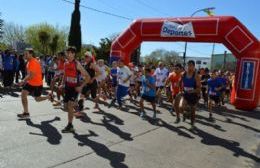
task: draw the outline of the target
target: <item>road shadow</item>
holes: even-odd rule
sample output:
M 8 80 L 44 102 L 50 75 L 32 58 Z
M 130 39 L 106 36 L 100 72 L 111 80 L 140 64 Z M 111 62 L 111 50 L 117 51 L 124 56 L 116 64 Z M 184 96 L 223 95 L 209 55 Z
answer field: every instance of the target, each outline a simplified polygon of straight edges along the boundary
M 116 122 L 115 121 L 113 117 L 111 118 L 107 117 L 107 116 L 103 116 L 102 123 L 93 122 L 89 116 L 88 118 L 88 115 L 84 113 L 81 113 L 84 115 L 80 118 L 80 122 L 81 121 L 85 123 L 89 123 L 94 125 L 101 126 L 105 128 L 112 133 L 116 135 L 122 139 L 127 141 L 131 141 L 134 139 L 131 136 L 131 134 L 123 131 L 118 127 L 110 123 Z M 112 116 L 108 115 L 109 116 L 111 117 Z M 96 113 L 98 113 L 97 111 Z
M 25 119 L 27 125 L 32 127 L 37 128 L 41 130 L 42 134 L 30 132 L 29 134 L 33 135 L 44 136 L 42 137 L 47 137 L 47 142 L 48 142 L 53 145 L 57 145 L 61 143 L 60 142 L 62 138 L 62 136 L 55 127 L 50 124 L 55 121 L 60 121 L 60 118 L 58 117 L 53 118 L 55 119 L 44 121 L 42 121 L 41 124 L 35 124 L 30 120 L 32 119 Z
M 95 137 L 99 136 L 94 132 L 89 130 L 89 134 L 85 135 L 80 135 L 76 133 L 74 133 L 74 138 L 78 140 L 79 141 L 78 145 L 81 146 L 87 146 L 91 148 L 97 155 L 103 158 L 108 160 L 113 168 L 128 168 L 128 166 L 123 163 L 125 159 L 125 154 L 120 152 L 112 151 L 105 145 L 101 143 L 89 139 L 89 137 Z
M 105 116 L 116 124 L 119 125 L 124 125 L 124 121 L 118 117 L 110 113 L 108 113 L 100 109 L 99 111 L 95 111 L 92 113 L 96 114 L 103 115 Z
M 195 135 L 199 136 L 201 139 L 201 143 L 206 144 L 204 145 L 215 146 L 219 146 L 231 151 L 232 153 L 233 151 L 233 156 L 237 157 L 242 156 L 250 159 L 256 162 L 260 162 L 260 158 L 252 154 L 247 152 L 243 149 L 241 148 L 239 143 L 235 141 L 222 138 L 216 136 L 208 133 L 200 129 L 196 128 L 195 130 L 191 131 L 189 131 Z M 182 128 L 185 129 L 187 128 Z
M 247 125 L 237 122 L 236 122 L 229 118 L 226 118 L 226 120 L 216 119 L 218 121 L 231 124 L 243 127 L 243 128 L 253 131 L 257 133 L 260 133 L 260 129 L 257 129 L 253 127 Z

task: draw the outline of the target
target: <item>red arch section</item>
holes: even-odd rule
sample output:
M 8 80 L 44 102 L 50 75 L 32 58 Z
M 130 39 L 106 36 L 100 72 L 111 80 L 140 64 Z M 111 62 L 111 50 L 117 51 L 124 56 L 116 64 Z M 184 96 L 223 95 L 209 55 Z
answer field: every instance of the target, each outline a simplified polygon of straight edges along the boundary
M 238 61 L 237 62 L 236 76 L 231 98 L 231 101 L 237 109 L 250 110 L 256 108 L 259 102 L 260 92 L 260 42 L 249 32 L 247 28 L 234 17 L 230 16 L 213 16 L 215 17 L 171 18 L 139 19 L 133 22 L 112 44 L 110 56 L 111 60 L 115 60 L 120 58 L 124 59 L 127 64 L 130 60 L 130 56 L 134 49 L 135 49 L 144 41 L 176 41 L 199 42 L 206 42 L 223 43 L 236 57 Z M 163 30 L 165 27 L 166 22 L 181 25 L 189 25 L 193 29 L 192 36 L 185 36 L 188 34 L 180 34 L 173 36 L 162 35 Z M 171 34 L 171 32 L 165 31 Z

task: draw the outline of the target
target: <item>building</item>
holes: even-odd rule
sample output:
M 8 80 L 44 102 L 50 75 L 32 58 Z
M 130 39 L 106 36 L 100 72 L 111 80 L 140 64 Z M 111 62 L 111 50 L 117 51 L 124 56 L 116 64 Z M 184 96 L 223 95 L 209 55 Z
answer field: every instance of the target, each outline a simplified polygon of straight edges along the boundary
M 233 54 L 229 53 L 225 53 L 227 54 L 216 54 L 212 55 L 211 63 L 211 67 L 212 71 L 214 69 L 222 69 L 230 71 L 235 71 L 236 67 L 236 59 Z
M 205 68 L 210 68 L 211 66 L 211 58 L 209 57 L 186 57 L 186 63 L 190 60 L 191 60 L 195 61 L 195 65 L 196 69 Z

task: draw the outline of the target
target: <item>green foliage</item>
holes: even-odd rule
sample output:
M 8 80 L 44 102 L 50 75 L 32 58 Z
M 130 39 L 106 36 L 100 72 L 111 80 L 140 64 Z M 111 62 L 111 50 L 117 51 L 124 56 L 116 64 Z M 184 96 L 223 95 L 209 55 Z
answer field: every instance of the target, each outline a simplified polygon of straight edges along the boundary
M 181 63 L 181 58 L 179 57 L 177 52 L 173 51 L 169 51 L 162 49 L 158 49 L 154 51 L 150 54 L 146 56 L 145 55 L 144 62 L 145 64 L 149 63 L 150 65 L 150 63 L 155 65 L 159 63 L 157 62 L 163 62 L 164 64 L 168 64 L 175 63 L 173 64 L 180 63 Z
M 25 32 L 26 39 L 26 43 L 30 44 L 34 49 L 35 50 L 41 54 L 45 54 L 50 55 L 54 54 L 56 51 L 60 51 L 65 49 L 66 45 L 66 39 L 68 34 L 66 30 L 67 29 L 60 29 L 59 27 L 55 27 L 46 23 L 40 23 L 42 24 L 33 25 L 28 27 Z

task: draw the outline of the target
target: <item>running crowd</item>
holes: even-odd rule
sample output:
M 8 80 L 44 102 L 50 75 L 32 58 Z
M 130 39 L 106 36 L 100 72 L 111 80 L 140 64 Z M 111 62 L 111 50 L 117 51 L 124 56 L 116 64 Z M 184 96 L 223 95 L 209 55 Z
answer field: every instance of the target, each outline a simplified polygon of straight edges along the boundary
M 181 121 L 180 116 L 182 113 L 183 121 L 189 117 L 191 121 L 191 129 L 194 129 L 197 105 L 201 98 L 209 110 L 209 119 L 214 120 L 212 114 L 213 106 L 221 106 L 228 102 L 234 79 L 234 73 L 214 70 L 210 72 L 208 68 L 196 70 L 194 61 L 188 61 L 186 70 L 181 64 L 164 65 L 161 61 L 156 65 L 134 65 L 132 62 L 125 66 L 123 58 L 113 62 L 111 67 L 105 64 L 104 60 L 95 60 L 91 52 L 87 51 L 84 56 L 84 59 L 76 60 L 76 49 L 73 47 L 68 47 L 65 52 L 59 52 L 55 57 L 36 57 L 32 48 L 27 48 L 22 56 L 13 55 L 10 51 L 1 52 L 0 63 L 1 75 L 4 87 L 11 87 L 13 83 L 14 79 L 18 86 L 22 87 L 21 95 L 21 99 L 23 107 L 23 113 L 16 115 L 20 118 L 26 118 L 30 117 L 27 98 L 29 94 L 34 97 L 37 102 L 49 100 L 53 103 L 53 106 L 62 106 L 68 113 L 68 125 L 61 131 L 64 133 L 71 133 L 75 131 L 73 125 L 73 117 L 79 118 L 84 117 L 84 102 L 87 98 L 91 98 L 95 104 L 94 108 L 99 108 L 100 101 L 108 101 L 110 98 L 109 108 L 116 107 L 123 111 L 127 95 L 131 103 L 138 100 L 139 104 L 141 118 L 146 120 L 146 113 L 144 109 L 144 100 L 152 105 L 153 113 L 153 119 L 156 120 L 157 106 L 164 108 L 164 101 L 169 101 L 172 105 L 172 109 L 166 109 L 176 113 L 176 124 Z M 42 96 L 44 80 L 51 90 L 47 96 Z

